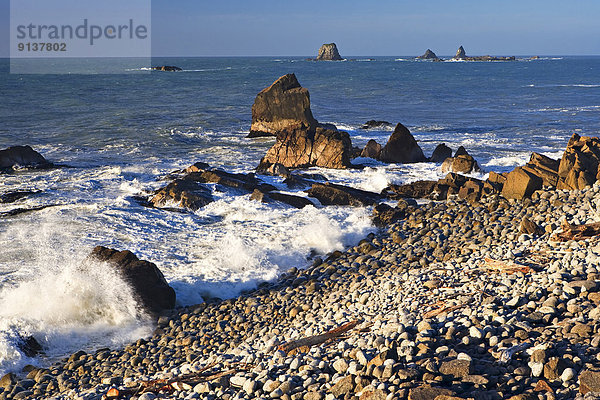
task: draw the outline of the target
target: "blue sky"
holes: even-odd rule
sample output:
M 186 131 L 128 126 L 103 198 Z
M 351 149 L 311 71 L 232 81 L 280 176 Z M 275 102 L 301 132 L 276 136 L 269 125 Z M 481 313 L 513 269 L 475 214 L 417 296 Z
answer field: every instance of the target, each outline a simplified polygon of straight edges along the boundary
M 459 45 L 463 45 L 469 55 L 600 55 L 600 0 L 469 0 L 388 0 L 368 2 L 364 0 L 306 0 L 300 1 L 250 0 L 153 0 L 152 5 L 152 50 L 154 56 L 294 56 L 314 56 L 321 43 L 336 42 L 342 56 L 421 55 L 428 47 L 439 55 L 453 55 Z M 9 0 L 0 0 L 0 57 L 7 57 L 9 42 Z

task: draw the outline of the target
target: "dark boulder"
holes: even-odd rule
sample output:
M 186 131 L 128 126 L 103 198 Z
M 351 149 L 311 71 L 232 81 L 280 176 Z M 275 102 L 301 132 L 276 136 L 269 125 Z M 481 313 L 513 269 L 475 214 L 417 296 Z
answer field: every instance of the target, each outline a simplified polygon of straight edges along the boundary
M 273 201 L 280 202 L 291 206 L 300 209 L 310 205 L 312 206 L 316 205 L 311 201 L 304 197 L 287 194 L 273 191 L 271 192 L 263 192 L 257 189 L 255 189 L 251 195 L 250 199 L 266 203 Z
M 294 74 L 288 74 L 279 78 L 270 86 L 264 89 L 257 95 L 252 108 L 252 122 L 249 137 L 274 136 L 284 130 L 307 129 L 315 129 L 318 125 L 318 123 L 312 114 L 310 107 L 310 96 L 308 90 L 300 85 Z
M 175 71 L 182 71 L 182 68 L 175 66 L 156 66 L 151 68 L 154 70 L 174 72 Z
M 176 297 L 175 292 L 168 284 L 163 275 L 156 265 L 150 262 L 138 259 L 136 255 L 129 251 L 119 251 L 101 246 L 96 246 L 91 254 L 89 258 L 108 263 L 116 268 L 123 278 L 132 288 L 140 304 L 147 310 L 154 313 L 159 313 L 164 310 L 175 308 Z
M 384 203 L 374 206 L 372 218 L 374 226 L 381 227 L 386 226 L 391 224 L 406 217 L 406 213 L 405 210 L 397 207 L 392 207 Z
M 362 129 L 371 129 L 375 128 L 388 127 L 392 126 L 392 124 L 386 121 L 376 120 L 368 120 L 364 125 L 359 128 Z
M 456 157 L 447 158 L 442 164 L 441 169 L 443 173 L 451 172 L 460 173 L 469 173 L 476 172 L 480 171 L 480 167 L 476 161 L 472 156 L 468 155 L 460 155 Z
M 6 169 L 16 167 L 25 167 L 44 168 L 52 166 L 41 154 L 35 151 L 30 146 L 26 145 L 24 146 L 14 146 L 1 150 L 0 151 L 0 169 Z
M 379 194 L 362 190 L 335 184 L 327 183 L 314 183 L 311 188 L 307 192 L 309 196 L 318 199 L 322 205 L 339 205 L 362 206 L 372 205 L 378 202 L 382 198 Z
M 408 129 L 399 122 L 387 143 L 382 149 L 380 157 L 381 161 L 392 163 L 414 163 L 427 161 L 420 147 Z
M 443 143 L 442 143 L 437 146 L 436 147 L 432 154 L 432 155 L 429 160 L 430 162 L 441 163 L 447 159 L 448 158 L 452 157 L 452 149 Z
M 38 193 L 39 192 L 35 191 L 24 190 L 22 191 L 9 192 L 0 194 L 0 203 L 12 203 L 22 198 Z
M 401 185 L 391 185 L 383 191 L 382 195 L 391 199 L 414 198 L 428 198 L 433 192 L 438 182 L 434 181 L 421 180 Z
M 316 60 L 321 61 L 321 60 L 330 61 L 340 61 L 344 59 L 340 55 L 335 43 L 330 43 L 328 44 L 323 44 L 319 49 L 318 54 Z
M 17 346 L 25 356 L 30 357 L 30 358 L 43 353 L 43 348 L 41 344 L 32 336 L 28 336 L 24 337 L 19 336 Z
M 381 152 L 382 148 L 380 144 L 375 141 L 376 140 L 370 139 L 363 149 L 360 154 L 360 157 L 363 157 L 375 159 L 379 159 Z
M 279 163 L 288 168 L 306 168 L 315 166 L 319 167 L 341 169 L 351 167 L 350 161 L 352 152 L 351 140 L 347 132 L 329 130 L 318 127 L 314 130 L 298 129 L 282 131 L 278 133 L 276 143 L 267 152 L 258 166 L 258 170 L 268 169 L 272 164 Z
M 165 187 L 157 191 L 155 195 L 149 200 L 152 206 L 159 208 L 167 207 L 174 205 L 194 211 L 213 201 L 212 191 L 193 179 L 184 178 L 182 179 L 177 179 L 170 183 Z

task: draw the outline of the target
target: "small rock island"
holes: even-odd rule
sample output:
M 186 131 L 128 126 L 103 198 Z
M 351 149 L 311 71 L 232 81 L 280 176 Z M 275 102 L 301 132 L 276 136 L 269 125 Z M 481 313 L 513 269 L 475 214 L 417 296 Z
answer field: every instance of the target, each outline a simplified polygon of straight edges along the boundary
M 422 55 L 415 58 L 425 60 L 441 61 L 441 60 L 432 50 L 428 49 L 427 49 L 425 53 Z
M 330 43 L 328 44 L 323 44 L 319 49 L 318 54 L 316 60 L 319 61 L 339 61 L 343 60 L 339 53 L 339 52 L 335 43 Z

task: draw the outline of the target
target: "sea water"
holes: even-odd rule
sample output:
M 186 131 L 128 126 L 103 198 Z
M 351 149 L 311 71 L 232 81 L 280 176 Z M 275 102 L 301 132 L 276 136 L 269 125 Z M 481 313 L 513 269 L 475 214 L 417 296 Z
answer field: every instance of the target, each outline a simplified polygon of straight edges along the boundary
M 0 372 L 17 371 L 26 363 L 45 365 L 75 350 L 119 346 L 152 333 L 152 321 L 136 303 L 128 285 L 106 264 L 86 260 L 96 244 L 134 252 L 139 258 L 155 262 L 177 294 L 177 305 L 195 304 L 209 297 L 231 298 L 263 281 L 272 280 L 291 267 L 305 268 L 314 257 L 355 244 L 375 228 L 370 224 L 370 208 L 332 207 L 309 207 L 299 210 L 279 204 L 262 204 L 244 195 L 214 191 L 215 201 L 195 212 L 175 212 L 143 207 L 134 198 L 148 195 L 165 184 L 166 175 L 200 160 L 231 172 L 251 172 L 275 139 L 269 138 L 247 139 L 254 96 L 280 76 L 293 71 L 302 85 L 309 89 L 314 117 L 349 132 L 354 145 L 362 147 L 370 138 L 384 144 L 394 128 L 358 129 L 370 118 L 408 126 L 428 157 L 439 142 L 455 149 L 463 145 L 485 170 L 475 175 L 484 179 L 489 171 L 507 171 L 526 162 L 533 150 L 559 159 L 571 134 L 592 135 L 600 134 L 600 57 L 545 57 L 507 62 L 438 63 L 417 61 L 409 57 L 381 57 L 361 62 L 312 62 L 299 58 L 186 58 L 154 59 L 154 65 L 178 65 L 182 72 L 149 72 L 139 68 L 112 75 L 9 75 L 9 60 L 0 60 L 0 148 L 28 143 L 52 162 L 69 167 L 40 171 L 22 171 L 0 175 L 0 193 L 29 189 L 38 193 L 12 204 L 0 204 L 0 213 L 16 208 L 51 206 L 31 213 L 0 217 Z M 368 167 L 361 170 L 314 170 L 334 182 L 378 192 L 391 183 L 404 183 L 420 179 L 437 179 L 443 176 L 437 164 L 389 165 L 363 158 Z M 32 335 L 43 345 L 45 354 L 30 360 L 17 348 L 18 338 Z M 267 180 L 282 190 L 288 190 L 278 177 Z

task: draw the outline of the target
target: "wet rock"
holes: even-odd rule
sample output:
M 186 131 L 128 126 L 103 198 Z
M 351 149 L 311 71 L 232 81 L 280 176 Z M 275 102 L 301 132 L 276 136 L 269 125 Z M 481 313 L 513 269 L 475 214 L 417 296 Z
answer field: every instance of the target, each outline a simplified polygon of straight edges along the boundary
M 257 170 L 258 173 L 261 173 L 267 175 L 276 176 L 280 176 L 286 178 L 290 177 L 291 174 L 288 168 L 286 168 L 283 164 L 279 163 L 274 163 L 266 168 L 265 170 L 260 170 L 262 171 Z
M 414 163 L 427 161 L 420 147 L 408 129 L 399 122 L 386 144 L 381 151 L 380 159 L 385 162 L 392 163 Z
M 0 203 L 12 203 L 18 200 L 31 195 L 37 193 L 36 191 L 16 191 L 14 192 L 9 192 L 0 194 Z
M 293 207 L 300 209 L 310 205 L 314 206 L 314 203 L 307 198 L 283 193 L 273 191 L 265 193 L 257 189 L 256 188 L 250 197 L 250 199 L 262 202 L 276 201 L 287 204 Z
M 441 168 L 442 172 L 470 173 L 479 171 L 480 167 L 479 166 L 473 157 L 467 154 L 468 155 L 460 155 L 452 158 L 448 158 L 443 161 Z
M 158 313 L 166 309 L 172 309 L 175 305 L 175 292 L 168 284 L 163 275 L 156 265 L 150 262 L 138 259 L 134 254 L 129 251 L 119 251 L 101 246 L 96 246 L 92 252 L 90 258 L 109 263 L 115 267 L 123 277 L 131 286 L 142 305 L 149 311 Z
M 34 357 L 39 354 L 43 353 L 43 348 L 41 344 L 32 336 L 28 336 L 24 337 L 19 337 L 19 341 L 17 345 L 20 350 L 28 357 Z
M 328 44 L 323 44 L 319 49 L 318 54 L 316 60 L 321 61 L 323 60 L 328 61 L 339 61 L 343 60 L 339 53 L 339 52 L 335 43 L 330 43 Z
M 433 193 L 437 183 L 436 181 L 426 181 L 416 181 L 408 184 L 400 185 L 391 185 L 383 191 L 382 195 L 388 197 L 392 199 L 411 198 L 427 198 Z
M 308 90 L 300 85 L 294 74 L 288 74 L 279 78 L 269 87 L 264 89 L 257 95 L 252 108 L 252 122 L 249 137 L 270 136 L 275 136 L 279 133 L 285 130 L 314 130 L 318 125 L 318 123 L 312 114 L 310 107 L 310 96 Z
M 429 160 L 430 162 L 441 163 L 445 161 L 447 159 L 452 157 L 452 149 L 445 144 L 446 143 L 442 143 L 438 145 L 437 145 L 431 156 Z
M 361 152 L 360 157 L 365 157 L 375 159 L 379 159 L 381 152 L 382 148 L 380 144 L 379 144 L 374 140 L 371 139 L 365 146 Z
M 194 211 L 213 201 L 212 191 L 198 182 L 192 179 L 177 179 L 158 191 L 149 201 L 152 206 L 159 208 L 167 207 L 174 205 Z
M 405 218 L 406 214 L 405 211 L 396 207 L 392 207 L 384 203 L 382 203 L 373 208 L 373 221 L 374 225 L 380 227 L 389 225 L 392 223 Z
M 300 129 L 285 130 L 278 133 L 276 143 L 267 152 L 260 163 L 258 169 L 263 170 L 269 168 L 272 164 L 279 163 L 288 168 L 307 168 L 316 166 L 328 168 L 342 169 L 352 167 L 350 162 L 352 150 L 350 138 L 347 132 L 329 130 L 318 127 L 314 130 Z
M 386 121 L 376 120 L 370 120 L 360 127 L 360 129 L 371 129 L 375 128 L 388 127 L 392 126 L 392 124 Z
M 41 154 L 35 151 L 30 146 L 26 145 L 24 146 L 14 146 L 1 150 L 0 151 L 0 169 L 5 169 L 19 167 L 23 167 L 44 168 L 52 166 Z
M 379 194 L 335 184 L 327 183 L 314 183 L 311 188 L 307 192 L 309 196 L 317 199 L 324 205 L 339 205 L 362 206 L 375 204 L 381 197 Z
M 506 176 L 506 180 L 503 186 L 502 193 L 503 196 L 508 199 L 521 199 L 531 197 L 533 192 L 542 188 L 542 179 L 539 177 L 521 167 L 517 167 Z

